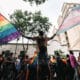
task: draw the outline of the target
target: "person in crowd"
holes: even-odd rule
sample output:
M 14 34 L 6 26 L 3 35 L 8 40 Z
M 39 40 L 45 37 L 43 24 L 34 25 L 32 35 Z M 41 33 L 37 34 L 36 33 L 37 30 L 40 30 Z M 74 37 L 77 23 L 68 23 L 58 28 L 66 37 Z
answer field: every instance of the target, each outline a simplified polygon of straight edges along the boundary
M 57 52 L 55 53 L 56 57 L 56 68 L 57 80 L 65 80 L 66 76 L 65 78 L 66 74 L 65 72 L 66 66 L 62 60 L 60 56 L 59 52 Z
M 80 77 L 80 53 L 79 51 L 78 62 L 79 68 L 78 66 L 79 74 L 79 79 Z
M 3 73 L 4 75 L 3 70 L 3 65 L 4 59 L 1 53 L 0 56 L 0 80 L 4 79 L 3 78 Z
M 28 55 L 25 55 L 24 59 L 23 59 L 25 67 L 25 71 L 24 72 L 25 76 L 25 80 L 28 80 L 29 78 L 29 59 Z
M 26 54 L 22 55 L 22 56 L 19 62 L 18 67 L 19 71 L 18 72 L 18 76 L 17 74 L 16 80 L 28 80 L 28 61 L 29 63 L 28 55 L 24 55 Z
M 47 56 L 47 41 L 48 41 L 54 38 L 56 34 L 55 34 L 51 37 L 44 37 L 44 32 L 43 31 L 39 31 L 39 36 L 35 37 L 30 37 L 24 36 L 22 33 L 22 36 L 28 39 L 30 39 L 37 42 L 37 49 L 39 54 L 37 55 L 39 55 L 39 59 L 43 59 L 42 58 L 46 60 Z
M 18 58 L 17 56 L 15 61 L 16 73 L 16 80 L 19 80 L 19 76 L 18 76 L 20 72 L 21 67 L 20 58 L 18 54 Z
M 68 58 L 66 59 L 67 65 L 66 69 L 67 68 L 66 76 L 67 80 L 73 80 L 74 69 L 72 67 L 70 61 L 69 55 L 67 53 L 66 57 Z
M 80 51 L 79 53 L 78 60 L 80 66 Z
M 74 75 L 73 79 L 76 80 L 74 79 L 79 80 L 80 80 L 79 78 L 78 71 L 78 64 L 75 57 L 73 53 L 74 52 L 70 50 L 69 52 L 70 52 L 69 58 L 70 56 L 70 61 L 71 65 L 74 70 Z
M 28 80 L 37 80 L 37 74 L 38 76 L 37 67 L 37 62 L 36 64 L 35 59 L 32 63 L 33 58 L 30 58 L 30 61 L 28 74 L 29 75 Z
M 4 68 L 3 71 L 4 72 L 3 76 L 3 80 L 10 80 L 15 79 L 16 68 L 15 67 L 15 63 L 13 59 L 13 53 L 8 50 L 4 52 L 6 53 L 5 54 L 3 67 Z
M 20 62 L 20 58 L 18 57 L 20 56 L 16 57 L 15 66 L 18 74 L 18 72 L 19 72 L 21 67 Z
M 57 80 L 56 77 L 57 79 L 56 68 L 56 60 L 55 56 L 51 56 L 50 59 L 49 66 L 50 64 L 51 76 L 51 80 Z
M 50 37 L 44 37 L 44 32 L 43 31 L 39 31 L 39 36 L 36 37 L 27 37 L 27 36 L 25 36 L 22 34 L 23 37 L 27 38 L 27 39 L 30 39 L 37 42 L 37 50 L 38 50 L 38 62 L 41 69 L 38 69 L 41 70 L 40 72 L 42 72 L 43 68 L 43 67 L 46 75 L 46 71 L 49 71 L 49 66 L 48 66 L 47 42 L 55 37 L 56 34 L 53 35 L 53 36 Z M 46 65 L 46 68 L 45 68 L 45 65 Z M 40 77 L 40 78 L 43 78 L 43 77 Z M 48 74 L 49 72 L 47 72 Z M 45 65 L 42 64 L 45 64 Z M 47 69 L 47 70 L 46 70 Z M 44 75 L 44 74 L 43 75 Z

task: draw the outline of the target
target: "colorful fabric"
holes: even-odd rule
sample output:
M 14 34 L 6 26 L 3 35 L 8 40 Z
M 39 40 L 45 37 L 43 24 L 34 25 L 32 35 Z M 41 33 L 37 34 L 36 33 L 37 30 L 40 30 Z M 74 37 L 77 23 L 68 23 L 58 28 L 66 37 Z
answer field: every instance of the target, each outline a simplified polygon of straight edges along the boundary
M 0 15 L 0 44 L 4 44 L 9 42 L 10 41 L 19 37 L 20 35 L 20 34 L 17 30 L 14 25 L 12 25 L 1 13 Z
M 70 57 L 70 61 L 72 68 L 73 68 L 77 67 L 77 62 L 75 57 L 71 54 L 70 53 L 69 59 Z
M 57 34 L 59 34 L 68 30 L 78 25 L 80 25 L 80 6 L 76 6 L 78 7 L 73 7 L 69 14 L 68 15 L 60 26 L 58 31 Z

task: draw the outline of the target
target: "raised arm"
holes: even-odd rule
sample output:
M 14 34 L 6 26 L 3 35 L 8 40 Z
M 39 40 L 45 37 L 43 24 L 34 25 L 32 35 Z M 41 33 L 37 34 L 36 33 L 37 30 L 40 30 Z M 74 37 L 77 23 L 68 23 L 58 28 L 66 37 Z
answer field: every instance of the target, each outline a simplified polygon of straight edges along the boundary
M 35 40 L 38 38 L 36 37 L 30 37 L 23 35 L 21 36 L 24 37 L 28 39 Z
M 48 41 L 49 40 L 53 39 L 56 35 L 57 34 L 54 34 L 50 37 L 48 37 Z

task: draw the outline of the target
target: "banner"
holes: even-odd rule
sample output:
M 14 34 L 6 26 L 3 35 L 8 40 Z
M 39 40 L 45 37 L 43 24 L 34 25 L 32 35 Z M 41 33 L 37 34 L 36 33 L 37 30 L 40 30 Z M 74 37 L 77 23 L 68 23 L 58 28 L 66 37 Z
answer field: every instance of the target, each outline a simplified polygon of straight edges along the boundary
M 60 26 L 58 30 L 57 34 L 59 34 L 63 32 L 65 32 L 70 29 L 78 25 L 80 25 L 80 6 L 76 6 L 78 7 L 73 7 L 69 14 L 68 15 L 64 20 L 62 24 Z
M 14 25 L 12 25 L 1 13 L 0 15 L 0 44 L 5 44 L 12 40 L 16 39 L 16 38 L 20 37 L 20 34 L 17 30 Z

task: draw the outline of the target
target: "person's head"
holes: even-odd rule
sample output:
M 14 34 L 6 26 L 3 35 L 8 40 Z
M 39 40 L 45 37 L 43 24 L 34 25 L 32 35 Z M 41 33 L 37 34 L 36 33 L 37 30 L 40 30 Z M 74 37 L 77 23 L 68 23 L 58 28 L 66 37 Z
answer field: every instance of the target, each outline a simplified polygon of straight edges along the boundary
M 27 55 L 25 55 L 25 59 L 28 59 L 30 57 Z
M 66 57 L 69 58 L 69 55 L 67 53 Z
M 57 51 L 54 52 L 56 56 L 60 56 L 59 52 Z
M 73 55 L 73 51 L 71 50 L 68 52 Z
M 55 56 L 52 56 L 53 59 L 55 59 Z
M 2 55 L 6 54 L 5 53 L 5 51 L 2 51 Z
M 44 34 L 44 32 L 43 31 L 38 31 L 39 35 L 39 36 L 43 36 Z

